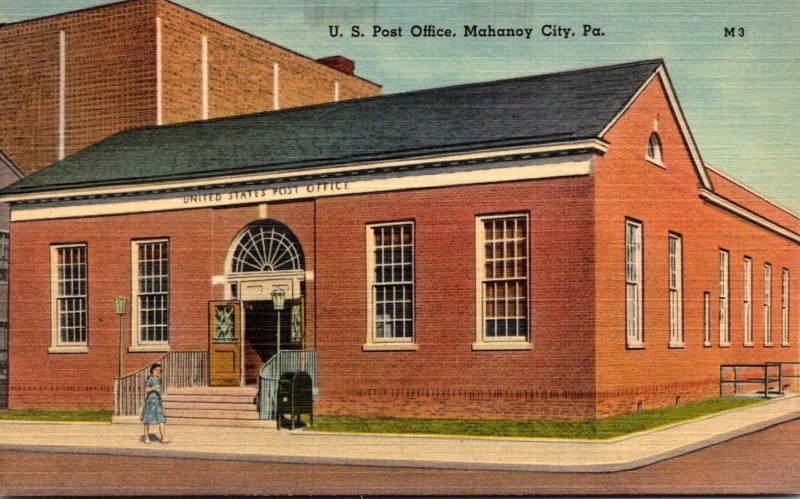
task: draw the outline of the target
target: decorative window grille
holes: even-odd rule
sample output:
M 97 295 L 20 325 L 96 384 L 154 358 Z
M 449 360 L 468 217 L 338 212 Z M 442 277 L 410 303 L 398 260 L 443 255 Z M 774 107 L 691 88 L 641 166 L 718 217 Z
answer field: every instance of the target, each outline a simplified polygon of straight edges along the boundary
M 669 292 L 670 332 L 670 346 L 683 346 L 684 341 L 683 324 L 683 303 L 682 290 L 683 286 L 682 279 L 682 239 L 680 235 L 669 234 Z
M 138 314 L 138 339 L 140 343 L 166 343 L 169 339 L 169 245 L 167 240 L 135 242 L 136 247 L 137 299 L 136 305 Z
M 753 345 L 752 310 L 752 260 L 746 256 L 744 259 L 743 274 L 743 333 L 744 343 L 747 347 Z
M 771 307 L 772 295 L 771 290 L 772 284 L 771 280 L 772 268 L 768 263 L 764 265 L 764 292 L 763 296 L 764 308 L 763 318 L 764 340 L 764 346 L 772 346 L 772 327 Z
M 56 278 L 54 282 L 55 287 L 57 336 L 59 344 L 66 345 L 87 345 L 87 258 L 85 245 L 66 245 L 55 247 L 54 250 L 56 259 L 55 264 Z
M 725 250 L 720 250 L 719 255 L 719 341 L 721 346 L 726 346 L 730 344 L 729 317 L 729 253 Z
M 479 219 L 479 239 L 482 244 L 482 254 L 477 256 L 482 266 L 480 277 L 480 293 L 482 304 L 482 341 L 528 341 L 528 217 L 524 215 L 486 217 Z
M 414 228 L 412 223 L 379 224 L 368 228 L 371 235 L 370 272 L 371 270 L 370 288 L 372 340 L 376 342 L 405 341 L 412 342 L 414 335 Z
M 628 347 L 639 347 L 643 346 L 642 301 L 642 277 L 643 272 L 642 261 L 642 224 L 630 220 L 626 222 L 626 341 Z
M 782 345 L 789 345 L 789 306 L 790 292 L 789 269 L 782 269 L 782 285 L 781 308 L 781 314 L 782 318 L 781 322 L 782 336 Z
M 273 222 L 267 222 L 250 225 L 240 237 L 238 244 L 234 251 L 232 263 L 232 273 L 294 270 L 300 270 L 304 268 L 303 259 L 299 243 L 293 234 L 283 225 Z

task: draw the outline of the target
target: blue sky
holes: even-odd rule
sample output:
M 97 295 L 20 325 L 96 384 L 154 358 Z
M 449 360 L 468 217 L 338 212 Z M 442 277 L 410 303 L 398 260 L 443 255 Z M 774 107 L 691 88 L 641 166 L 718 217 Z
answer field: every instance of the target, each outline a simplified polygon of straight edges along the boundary
M 383 85 L 385 93 L 488 80 L 652 58 L 664 58 L 681 104 L 704 159 L 779 203 L 800 214 L 800 140 L 797 132 L 800 116 L 800 24 L 800 0 L 720 1 L 633 1 L 467 0 L 463 1 L 333 0 L 177 0 L 177 3 L 314 58 L 341 53 L 355 61 L 358 75 Z M 0 0 L 0 22 L 10 22 L 108 3 L 98 0 Z M 533 28 L 533 38 L 463 38 L 464 25 Z M 454 30 L 458 36 L 447 38 L 410 37 L 413 25 L 431 25 Z M 359 24 L 367 35 L 359 38 L 329 36 L 330 24 L 346 29 Z M 542 26 L 553 25 L 579 30 L 575 37 L 544 37 Z M 403 29 L 403 37 L 372 37 L 372 25 Z M 584 23 L 602 29 L 604 36 L 581 36 Z M 724 27 L 744 28 L 744 37 L 724 37 Z

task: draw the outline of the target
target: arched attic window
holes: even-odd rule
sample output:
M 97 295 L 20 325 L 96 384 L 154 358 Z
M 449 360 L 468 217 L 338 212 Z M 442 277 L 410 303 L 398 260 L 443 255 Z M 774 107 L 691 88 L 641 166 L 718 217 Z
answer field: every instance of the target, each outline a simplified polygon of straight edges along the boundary
M 235 273 L 296 270 L 302 270 L 304 266 L 303 255 L 298 241 L 294 234 L 282 224 L 272 221 L 266 221 L 250 224 L 240 235 L 234 251 L 230 270 Z
M 657 132 L 652 132 L 649 138 L 647 147 L 646 158 L 649 161 L 654 163 L 659 166 L 664 167 L 662 156 L 661 142 Z

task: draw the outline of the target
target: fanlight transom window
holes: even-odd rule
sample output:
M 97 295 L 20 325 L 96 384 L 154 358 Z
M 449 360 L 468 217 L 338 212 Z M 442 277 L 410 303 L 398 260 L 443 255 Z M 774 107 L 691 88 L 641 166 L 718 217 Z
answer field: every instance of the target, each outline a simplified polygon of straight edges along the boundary
M 266 222 L 251 225 L 241 234 L 233 254 L 231 268 L 233 273 L 252 272 L 261 272 L 295 270 L 302 270 L 304 266 L 303 257 L 299 243 L 290 230 L 281 224 L 274 222 Z

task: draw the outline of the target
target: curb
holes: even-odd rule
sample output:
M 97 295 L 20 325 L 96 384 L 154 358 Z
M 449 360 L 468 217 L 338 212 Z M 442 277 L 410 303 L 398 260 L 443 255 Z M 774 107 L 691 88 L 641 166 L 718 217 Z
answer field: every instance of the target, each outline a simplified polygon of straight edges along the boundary
M 0 444 L 0 450 L 14 451 L 65 453 L 78 454 L 216 460 L 293 464 L 313 464 L 343 466 L 388 467 L 444 469 L 483 471 L 571 472 L 582 473 L 615 472 L 633 470 L 717 444 L 799 418 L 800 410 L 786 415 L 755 423 L 735 430 L 710 437 L 702 441 L 643 458 L 634 460 L 582 465 L 559 465 L 537 464 L 480 462 L 457 460 L 368 459 L 341 457 L 322 457 L 285 454 L 281 455 L 273 455 L 246 453 L 241 454 L 213 451 L 207 452 L 187 450 L 172 450 L 164 447 L 158 448 L 129 448 L 93 446 L 38 445 Z

